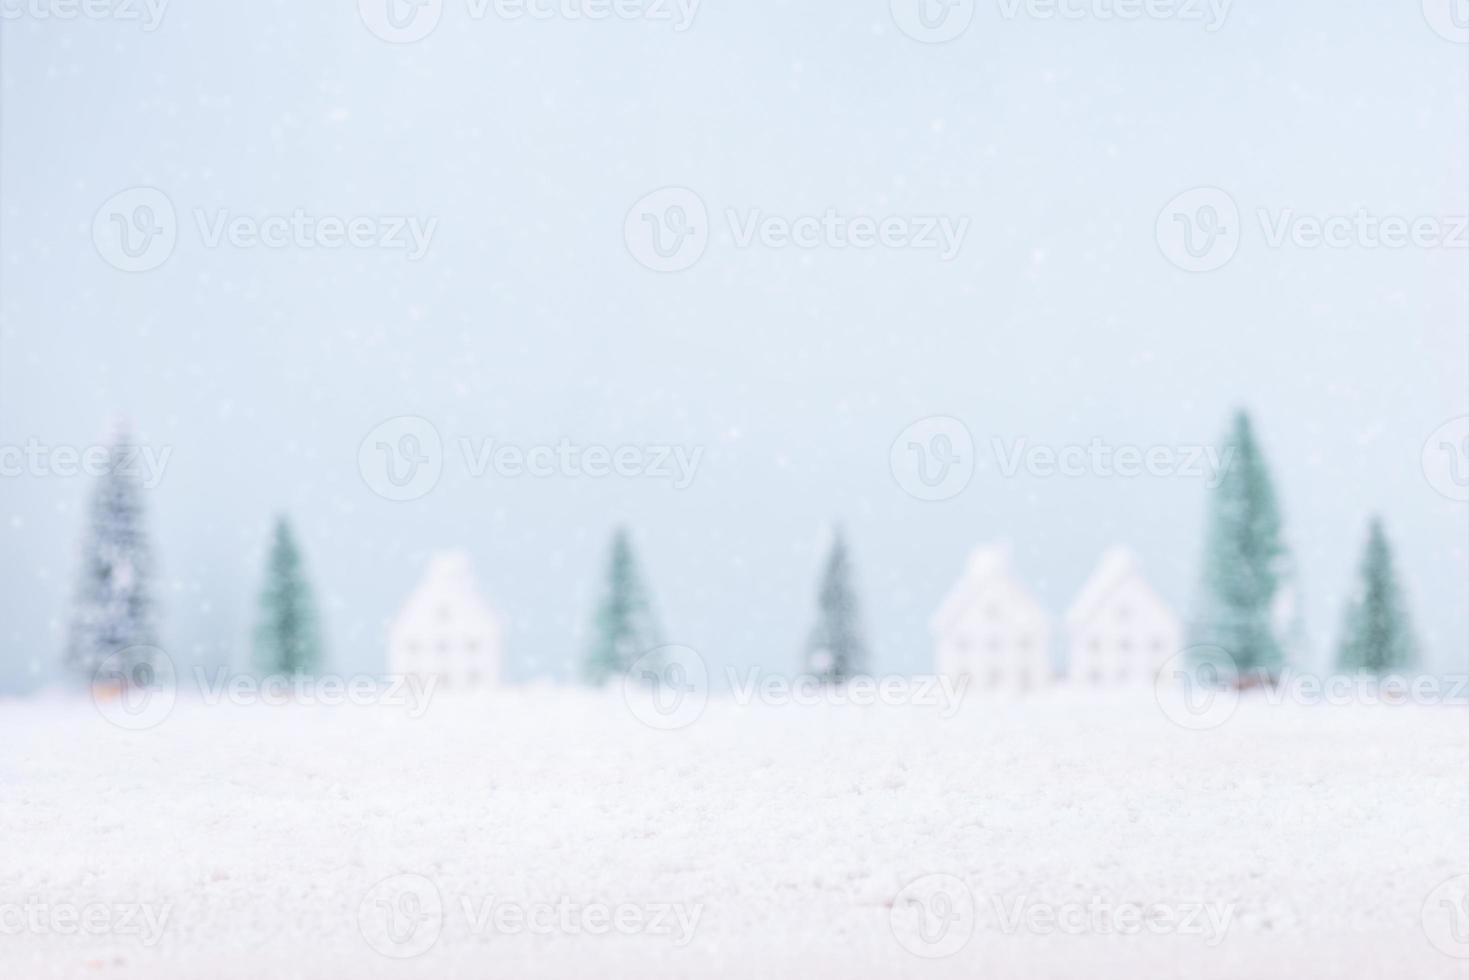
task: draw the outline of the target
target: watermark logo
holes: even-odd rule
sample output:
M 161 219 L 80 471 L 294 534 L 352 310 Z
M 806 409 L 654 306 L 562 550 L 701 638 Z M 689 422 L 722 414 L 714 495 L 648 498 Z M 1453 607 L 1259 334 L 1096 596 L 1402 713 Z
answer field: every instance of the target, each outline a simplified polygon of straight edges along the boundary
M 1265 248 L 1396 250 L 1410 248 L 1427 250 L 1469 248 L 1469 215 L 1380 215 L 1361 207 L 1350 213 L 1318 214 L 1302 213 L 1293 208 L 1256 208 L 1255 216 Z M 1189 272 L 1209 272 L 1221 268 L 1235 257 L 1242 243 L 1243 224 L 1236 201 L 1226 192 L 1214 187 L 1201 187 L 1181 193 L 1160 212 L 1156 229 L 1157 241 L 1166 259 Z
M 169 0 L 0 0 L 0 22 L 27 19 L 44 22 L 52 20 L 66 22 L 82 19 L 96 21 L 138 22 L 142 31 L 151 33 L 160 27 Z
M 456 937 L 487 939 L 502 935 L 563 936 L 641 935 L 671 939 L 676 948 L 690 944 L 703 913 L 702 903 L 585 901 L 564 895 L 551 900 L 526 900 L 494 895 L 460 895 L 446 903 L 435 881 L 421 874 L 398 874 L 375 884 L 358 907 L 358 929 L 372 950 L 390 958 L 406 959 L 424 955 L 447 931 Z
M 360 444 L 358 454 L 359 470 L 366 485 L 376 494 L 388 500 L 402 502 L 421 498 L 433 490 L 441 477 L 444 459 L 442 440 L 436 427 L 426 419 L 415 416 L 399 416 L 385 421 L 372 430 Z
M 1469 416 L 1461 416 L 1447 422 L 1436 430 L 1424 444 L 1421 460 L 1423 472 L 1430 486 L 1443 496 L 1456 501 L 1469 501 Z
M 890 0 L 890 10 L 893 21 L 904 34 L 917 41 L 930 44 L 944 43 L 960 36 L 968 29 L 973 19 L 975 7 L 974 0 Z
M 1422 0 L 1422 8 L 1424 16 L 1431 28 L 1442 37 L 1454 43 L 1469 44 L 1469 0 Z
M 158 268 L 172 255 L 178 239 L 178 223 L 173 203 L 163 191 L 153 187 L 133 187 L 115 194 L 102 204 L 94 215 L 92 227 L 92 239 L 98 253 L 108 264 L 124 272 L 145 272 Z
M 640 265 L 657 272 L 678 272 L 690 268 L 700 260 L 708 246 L 710 226 L 707 208 L 703 200 L 696 192 L 684 187 L 667 187 L 652 192 L 637 201 L 627 213 L 624 224 L 624 239 L 630 253 Z
M 359 14 L 364 24 L 373 35 L 389 43 L 401 44 L 414 43 L 428 36 L 438 25 L 443 13 L 443 0 L 358 0 Z
M 929 874 L 916 879 L 904 887 L 893 900 L 890 910 L 890 927 L 899 945 L 913 955 L 930 959 L 944 958 L 956 954 L 966 946 L 975 931 L 976 917 L 974 896 L 965 882 L 955 876 L 947 874 Z
M 890 470 L 899 487 L 916 499 L 932 502 L 948 500 L 962 493 L 973 477 L 976 456 L 973 438 L 967 426 L 960 419 L 944 416 L 935 416 L 918 420 L 902 431 L 891 445 L 889 457 Z
M 1183 192 L 1168 202 L 1158 216 L 1155 229 L 1157 242 L 1164 256 L 1177 267 L 1190 272 L 1207 272 L 1219 269 L 1234 257 L 1240 244 L 1242 228 L 1238 206 L 1230 194 L 1216 187 L 1200 187 Z
M 434 881 L 420 874 L 400 874 L 383 879 L 371 888 L 360 903 L 357 918 L 359 931 L 369 946 L 381 955 L 396 959 L 407 959 L 423 955 L 436 944 L 444 927 L 444 909 L 441 895 Z
M 289 212 L 263 215 L 239 214 L 228 208 L 195 208 L 191 209 L 194 227 L 204 248 L 331 250 L 346 248 L 403 251 L 408 261 L 422 260 L 430 248 L 438 219 L 407 215 L 350 215 L 316 214 L 298 207 Z M 169 195 L 154 187 L 133 187 L 115 194 L 100 207 L 93 218 L 92 238 L 99 255 L 111 266 L 126 272 L 145 272 L 158 268 L 172 256 L 180 235 L 180 221 Z
M 1430 943 L 1445 955 L 1459 959 L 1469 959 L 1469 875 L 1458 875 L 1441 883 L 1429 893 L 1421 910 L 1422 928 Z
M 888 249 L 938 252 L 940 261 L 949 262 L 958 256 L 970 226 L 970 218 L 941 215 L 887 215 L 845 214 L 831 207 L 819 214 L 780 215 L 767 213 L 759 207 L 729 208 L 722 211 L 729 242 L 737 249 L 802 250 Z M 643 266 L 657 272 L 678 272 L 690 268 L 702 258 L 710 242 L 711 222 L 707 205 L 697 193 L 685 187 L 668 187 L 650 193 L 633 205 L 624 219 L 624 239 L 633 258 Z
M 584 444 L 563 438 L 555 443 L 521 444 L 490 438 L 459 437 L 453 444 L 464 472 L 472 479 L 498 478 L 641 479 L 664 481 L 678 491 L 686 490 L 695 481 L 703 456 L 704 448 L 670 444 Z M 382 422 L 359 444 L 358 466 L 366 486 L 387 500 L 404 501 L 421 498 L 431 492 L 440 480 L 447 459 L 439 431 L 428 420 L 415 416 L 402 416 Z
M 666 731 L 682 729 L 691 725 L 701 717 L 708 703 L 710 683 L 707 663 L 694 649 L 680 645 L 665 645 L 645 653 L 632 663 L 622 677 L 622 692 L 624 700 L 633 715 L 649 727 Z
M 318 706 L 332 708 L 346 706 L 380 706 L 406 709 L 408 717 L 417 719 L 426 713 L 440 681 L 439 675 L 401 674 L 374 675 L 370 674 L 340 675 L 274 674 L 261 677 L 218 668 L 211 674 L 202 667 L 194 667 L 194 677 L 198 692 L 204 704 L 261 705 L 276 707 L 291 705 Z
M 123 649 L 106 657 L 94 672 L 91 682 L 91 694 L 95 707 L 104 718 L 120 728 L 133 731 L 147 730 L 160 724 L 171 714 L 177 699 L 177 679 L 173 661 L 162 649 L 147 645 L 138 645 Z
M 1166 717 L 1176 725 L 1192 731 L 1202 731 L 1218 728 L 1230 720 L 1237 709 L 1240 695 L 1237 680 L 1239 673 L 1235 659 L 1227 651 L 1213 645 L 1197 645 L 1185 649 L 1169 658 L 1156 673 L 1154 688 L 1155 698 Z

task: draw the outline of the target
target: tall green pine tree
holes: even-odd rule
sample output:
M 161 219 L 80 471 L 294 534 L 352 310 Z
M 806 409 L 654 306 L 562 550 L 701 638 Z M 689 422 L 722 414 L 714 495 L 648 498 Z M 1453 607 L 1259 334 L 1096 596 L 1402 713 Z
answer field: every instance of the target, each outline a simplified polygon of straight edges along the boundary
M 258 668 L 267 676 L 303 676 L 313 674 L 320 666 L 322 655 L 319 625 L 313 593 L 305 572 L 302 556 L 289 523 L 284 516 L 277 518 L 265 572 L 265 583 L 259 599 L 259 616 L 255 636 L 255 657 Z
M 1360 584 L 1347 609 L 1338 656 L 1338 667 L 1345 672 L 1383 675 L 1414 666 L 1417 660 L 1417 651 L 1402 591 L 1398 581 L 1390 546 L 1380 519 L 1372 518 L 1360 566 Z
M 157 641 L 151 592 L 153 561 L 145 526 L 141 483 L 136 465 L 136 448 L 125 432 L 119 434 L 110 448 L 107 467 L 97 483 L 91 501 L 89 522 L 82 549 L 82 563 L 64 662 L 71 676 L 88 683 L 147 683 L 140 673 L 153 665 L 153 648 Z M 105 664 L 112 677 L 100 678 L 98 672 Z
M 1192 631 L 1194 643 L 1220 647 L 1232 657 L 1244 683 L 1277 677 L 1285 661 L 1287 644 L 1293 628 L 1294 600 L 1289 553 L 1283 539 L 1282 522 L 1268 469 L 1248 415 L 1242 411 L 1236 414 L 1226 445 L 1225 467 L 1212 497 L 1203 574 L 1204 599 Z
M 859 606 L 852 580 L 852 565 L 844 537 L 837 529 L 823 572 L 817 600 L 818 616 L 808 641 L 806 653 L 806 670 L 826 684 L 839 684 L 867 671 L 867 650 L 860 626 Z
M 599 685 L 621 676 L 640 658 L 661 645 L 661 634 L 654 615 L 650 598 L 634 555 L 629 533 L 625 528 L 618 528 L 613 536 L 607 574 L 606 592 L 595 614 L 592 640 L 583 669 L 584 678 L 589 684 Z

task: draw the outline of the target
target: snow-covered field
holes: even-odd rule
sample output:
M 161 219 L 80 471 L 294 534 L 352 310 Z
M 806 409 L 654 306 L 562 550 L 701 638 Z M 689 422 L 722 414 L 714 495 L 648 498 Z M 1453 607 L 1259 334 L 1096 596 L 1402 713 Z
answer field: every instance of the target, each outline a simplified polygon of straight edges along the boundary
M 240 706 L 181 701 L 156 728 L 129 732 L 107 721 L 88 700 L 0 702 L 0 828 L 0 976 L 25 980 L 59 977 L 927 977 L 1449 977 L 1469 973 L 1468 910 L 1448 880 L 1469 873 L 1469 710 L 1452 707 L 1311 707 L 1247 701 L 1217 729 L 1191 732 L 1170 721 L 1149 693 L 1100 697 L 1058 691 L 1021 700 L 970 698 L 952 718 L 932 707 L 743 706 L 715 698 L 695 724 L 667 732 L 642 723 L 620 695 L 527 688 L 479 698 L 438 697 L 420 718 L 400 707 Z

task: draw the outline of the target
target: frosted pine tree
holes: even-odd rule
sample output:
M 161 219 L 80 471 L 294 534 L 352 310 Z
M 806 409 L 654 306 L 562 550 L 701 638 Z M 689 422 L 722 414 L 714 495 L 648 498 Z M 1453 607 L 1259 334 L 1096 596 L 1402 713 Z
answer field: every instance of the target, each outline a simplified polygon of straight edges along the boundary
M 310 675 L 318 669 L 322 654 L 319 627 L 313 593 L 304 569 L 302 557 L 289 523 L 283 516 L 276 521 L 273 541 L 267 562 L 264 587 L 261 593 L 259 619 L 255 636 L 255 657 L 258 668 L 267 676 L 282 675 L 289 676 Z
M 141 482 L 136 467 L 136 448 L 126 433 L 120 433 L 110 447 L 107 467 L 93 490 L 82 548 L 80 573 L 64 660 L 69 675 L 88 684 L 149 683 L 157 643 L 151 587 L 153 564 L 145 524 Z M 106 676 L 98 674 L 105 664 Z
M 638 659 L 661 645 L 660 631 L 655 619 L 650 598 L 635 559 L 629 534 L 625 528 L 618 528 L 614 534 L 608 567 L 606 593 L 596 611 L 592 639 L 583 671 L 584 678 L 590 684 L 599 685 L 623 675 Z
M 1283 540 L 1282 522 L 1268 469 L 1247 413 L 1238 412 L 1227 440 L 1224 469 L 1211 501 L 1203 576 L 1204 597 L 1192 630 L 1193 643 L 1220 647 L 1232 657 L 1241 683 L 1268 682 L 1279 675 L 1295 630 L 1295 597 L 1289 552 Z
M 1338 656 L 1338 666 L 1343 672 L 1385 674 L 1411 667 L 1417 662 L 1417 651 L 1402 591 L 1398 581 L 1390 546 L 1380 519 L 1373 518 L 1360 566 L 1360 583 L 1348 606 Z
M 808 640 L 805 659 L 807 672 L 828 684 L 839 684 L 867 671 L 867 651 L 860 626 L 859 607 L 852 581 L 852 567 L 847 547 L 841 531 L 837 529 L 823 572 L 817 599 L 817 621 Z

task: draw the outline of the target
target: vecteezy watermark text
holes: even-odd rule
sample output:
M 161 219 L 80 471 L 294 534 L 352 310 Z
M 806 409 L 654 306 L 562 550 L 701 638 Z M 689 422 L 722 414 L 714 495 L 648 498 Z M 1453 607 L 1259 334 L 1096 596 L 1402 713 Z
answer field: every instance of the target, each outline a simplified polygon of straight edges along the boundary
M 406 873 L 385 878 L 370 889 L 358 907 L 358 929 L 369 946 L 382 955 L 399 959 L 412 958 L 428 951 L 445 931 L 480 939 L 498 936 L 642 935 L 668 939 L 675 948 L 691 943 L 703 912 L 703 903 L 581 900 L 566 895 L 551 898 L 525 899 L 504 896 L 463 894 L 446 903 L 436 882 L 421 874 Z
M 945 719 L 954 716 L 967 692 L 970 678 L 935 675 L 857 675 L 838 683 L 825 682 L 814 676 L 773 674 L 758 668 L 725 667 L 723 678 L 733 704 L 738 706 L 805 707 L 821 705 L 836 707 L 912 707 L 935 710 Z M 700 653 L 683 645 L 665 645 L 649 651 L 632 663 L 623 675 L 623 698 L 632 715 L 650 727 L 665 731 L 685 728 L 701 718 L 711 699 L 711 672 Z
M 1086 444 L 1032 445 L 1024 438 L 1009 440 L 994 438 L 991 445 L 1001 475 L 1009 479 L 1023 472 L 1038 478 L 1065 477 L 1135 478 L 1146 476 L 1165 478 L 1203 479 L 1210 488 L 1217 487 L 1233 461 L 1234 447 L 1219 448 L 1211 445 L 1167 446 L 1111 445 L 1096 437 Z
M 1236 907 L 1232 903 L 1188 901 L 1123 902 L 1105 894 L 1094 894 L 1083 900 L 1052 902 L 1025 895 L 986 895 L 981 902 L 963 879 L 951 874 L 927 874 L 908 883 L 894 898 L 890 907 L 890 924 L 894 937 L 905 950 L 923 958 L 943 958 L 959 952 L 979 929 L 1007 934 L 1122 936 L 1157 935 L 1198 936 L 1210 948 L 1225 940 L 1233 922 Z
M 221 667 L 211 670 L 196 665 L 192 672 L 196 695 L 204 705 L 321 706 L 331 708 L 346 706 L 406 707 L 408 716 L 416 719 L 425 714 L 440 681 L 437 675 L 397 674 L 375 674 L 255 675 Z M 90 693 L 101 717 L 124 730 L 142 731 L 157 727 L 173 713 L 183 686 L 171 656 L 155 646 L 132 646 L 108 656 L 93 673 Z
M 262 214 L 237 212 L 231 208 L 192 208 L 192 223 L 202 246 L 211 249 L 321 250 L 370 249 L 403 253 L 408 261 L 420 261 L 429 251 L 439 220 L 435 217 L 381 213 L 336 214 L 299 207 Z M 155 187 L 131 187 L 112 196 L 94 214 L 91 237 L 99 255 L 111 266 L 125 272 L 147 272 L 164 264 L 173 254 L 182 230 L 172 198 Z
M 124 447 L 100 445 L 83 446 L 50 445 L 31 437 L 22 445 L 8 444 L 0 445 L 0 477 L 55 477 L 68 478 L 78 476 L 98 477 L 111 473 L 137 478 L 141 486 L 151 490 L 161 482 L 173 450 L 171 446 L 132 445 Z
M 21 902 L 0 902 L 0 936 L 35 935 L 136 937 L 141 946 L 152 947 L 161 939 L 174 903 L 153 904 L 144 902 L 57 901 L 31 896 Z
M 1212 489 L 1223 479 L 1234 459 L 1234 448 L 1202 444 L 1117 444 L 1095 436 L 1088 443 L 1034 444 L 1026 437 L 1009 438 L 997 436 L 990 438 L 988 449 L 1000 477 L 1010 479 L 1024 474 L 1036 478 L 1069 478 L 1132 479 L 1146 477 L 1170 479 L 1201 479 Z M 963 492 L 981 464 L 982 454 L 964 421 L 944 415 L 917 420 L 905 428 L 889 446 L 889 466 L 896 482 L 905 492 L 922 501 L 949 500 Z
M 831 207 L 811 214 L 772 214 L 759 207 L 729 208 L 722 211 L 728 239 L 736 249 L 857 250 L 879 249 L 936 252 L 940 261 L 949 262 L 958 256 L 970 226 L 969 217 L 931 214 L 848 214 Z M 700 260 L 711 242 L 710 213 L 701 195 L 685 187 L 665 187 L 644 196 L 632 206 L 624 218 L 624 239 L 629 252 L 638 263 L 656 272 L 676 272 L 688 269 Z
M 682 33 L 691 27 L 702 0 L 463 0 L 465 16 L 474 23 L 492 18 L 506 22 L 528 21 L 563 22 L 641 21 L 657 24 L 670 24 L 675 32 Z M 405 44 L 420 41 L 432 34 L 440 24 L 446 5 L 445 0 L 358 0 L 359 13 L 363 23 L 374 36 L 390 43 Z
M 207 705 L 214 706 L 219 704 L 280 706 L 287 705 L 316 705 L 328 707 L 377 705 L 406 708 L 409 718 L 419 718 L 426 712 L 440 679 L 437 675 L 398 674 L 312 675 L 277 675 L 259 676 L 234 672 L 224 667 L 209 671 L 202 667 L 194 667 L 194 678 L 202 700 Z
M 1205 32 L 1214 33 L 1224 26 L 1233 0 L 998 0 L 1001 15 L 1008 21 L 1024 17 L 1040 20 L 1127 22 L 1147 20 L 1171 21 L 1202 24 Z
M 729 666 L 724 673 L 735 704 L 746 706 L 757 703 L 772 706 L 810 706 L 821 705 L 865 707 L 878 705 L 893 706 L 907 705 L 939 709 L 941 718 L 950 718 L 957 712 L 972 680 L 967 674 L 957 677 L 945 675 L 916 675 L 855 676 L 839 684 L 828 683 L 813 675 L 784 676 L 753 668 L 741 671 Z
M 696 477 L 703 455 L 703 447 L 672 444 L 622 444 L 582 443 L 564 438 L 552 443 L 521 444 L 490 438 L 459 437 L 453 444 L 461 467 L 471 479 L 484 479 L 491 475 L 502 479 L 532 478 L 647 479 L 667 482 L 676 490 L 688 489 Z M 444 441 L 435 425 L 419 416 L 399 416 L 380 423 L 360 443 L 358 455 L 359 471 L 368 488 L 387 500 L 406 501 L 424 497 L 436 487 L 444 471 L 446 456 Z
M 1292 207 L 1260 208 L 1254 211 L 1264 245 L 1269 248 L 1390 250 L 1414 249 L 1425 250 L 1469 248 L 1469 215 L 1455 214 L 1394 215 L 1377 213 L 1365 208 L 1328 214 L 1303 213 Z M 1171 263 L 1188 272 L 1210 272 L 1229 264 L 1241 247 L 1246 226 L 1235 198 L 1218 187 L 1198 187 L 1179 194 L 1165 206 L 1157 218 L 1155 233 L 1160 250 Z
M 0 0 L 0 20 L 6 21 L 31 20 L 41 22 L 51 21 L 70 22 L 79 20 L 108 21 L 139 24 L 142 31 L 151 33 L 159 28 L 170 0 Z

